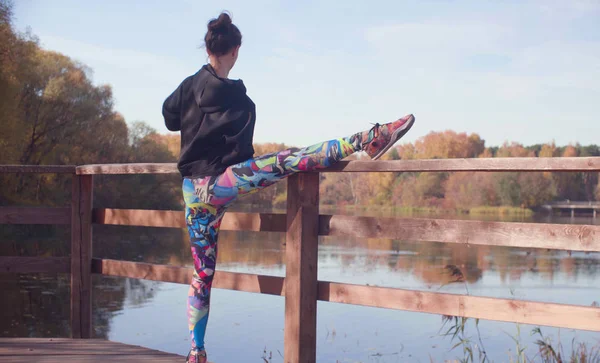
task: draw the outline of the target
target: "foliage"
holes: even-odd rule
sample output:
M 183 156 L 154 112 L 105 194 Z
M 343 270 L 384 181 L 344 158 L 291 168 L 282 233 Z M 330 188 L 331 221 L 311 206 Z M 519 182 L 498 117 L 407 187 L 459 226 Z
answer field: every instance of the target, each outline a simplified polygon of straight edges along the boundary
M 162 137 L 143 122 L 135 122 L 129 128 L 123 117 L 114 110 L 112 90 L 109 85 L 94 85 L 91 76 L 92 72 L 88 67 L 62 54 L 42 49 L 33 35 L 15 33 L 11 20 L 11 2 L 0 1 L 0 124 L 3 131 L 0 135 L 0 164 L 48 165 L 139 162 L 172 162 L 176 160 L 169 148 L 159 141 Z M 150 205 L 175 208 L 179 207 L 179 195 L 176 191 L 177 180 L 163 176 L 144 175 L 129 178 L 109 177 L 96 177 L 95 199 L 98 205 L 118 207 L 128 197 L 134 200 L 128 205 Z M 70 177 L 57 175 L 6 175 L 0 175 L 0 204 L 43 205 L 66 205 L 70 198 Z
M 179 154 L 180 139 L 178 134 L 160 134 L 143 122 L 137 121 L 127 125 L 126 120 L 114 110 L 111 86 L 93 84 L 90 69 L 64 55 L 42 49 L 32 34 L 20 34 L 14 31 L 11 20 L 11 3 L 3 0 L 0 4 L 0 121 L 3 131 L 0 135 L 0 164 L 30 164 L 34 165 L 141 162 L 175 162 Z M 440 208 L 467 212 L 482 207 L 502 207 L 534 209 L 551 200 L 599 200 L 598 173 L 328 173 L 321 176 L 321 203 L 327 205 L 370 205 L 412 208 Z M 561 147 L 551 143 L 526 146 L 513 142 L 506 142 L 499 147 L 486 147 L 485 142 L 478 134 L 446 130 L 439 132 L 433 131 L 415 141 L 392 148 L 383 158 L 390 160 L 403 159 L 501 157 L 556 157 L 599 156 L 600 148 L 596 145 L 582 146 L 578 144 Z M 103 206 L 179 208 L 181 204 L 178 177 L 141 175 L 126 177 L 96 177 L 96 202 Z M 60 205 L 68 202 L 70 178 L 53 175 L 1 175 L 0 204 L 35 204 Z M 286 183 L 279 183 L 262 192 L 243 198 L 243 204 L 267 208 L 284 206 L 286 198 Z M 290 147 L 280 143 L 254 144 L 256 155 L 271 153 Z M 353 154 L 349 159 L 361 157 Z

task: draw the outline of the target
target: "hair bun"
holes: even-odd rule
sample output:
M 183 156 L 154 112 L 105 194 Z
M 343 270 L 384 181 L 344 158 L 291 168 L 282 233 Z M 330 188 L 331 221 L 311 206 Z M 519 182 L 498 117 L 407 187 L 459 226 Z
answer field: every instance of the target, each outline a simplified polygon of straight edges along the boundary
M 208 30 L 215 33 L 222 33 L 227 32 L 230 27 L 232 24 L 232 20 L 229 14 L 224 12 L 220 14 L 218 18 L 214 19 L 211 20 L 208 24 Z
M 242 36 L 237 26 L 232 23 L 232 19 L 228 13 L 223 12 L 216 18 L 209 21 L 207 26 L 208 30 L 204 39 L 207 50 L 210 55 L 219 56 L 226 54 L 235 47 L 241 45 Z

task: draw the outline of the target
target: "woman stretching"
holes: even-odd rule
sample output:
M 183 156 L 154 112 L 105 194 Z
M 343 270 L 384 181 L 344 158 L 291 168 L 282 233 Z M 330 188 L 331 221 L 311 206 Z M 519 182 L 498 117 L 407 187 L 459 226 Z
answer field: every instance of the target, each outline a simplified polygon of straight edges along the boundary
M 294 173 L 312 171 L 326 168 L 358 151 L 364 151 L 373 159 L 378 159 L 411 128 L 415 119 L 411 114 L 396 121 L 382 125 L 377 124 L 369 130 L 341 138 L 323 142 L 301 149 L 295 148 L 253 158 L 253 134 L 256 117 L 254 104 L 246 93 L 246 89 L 242 81 L 228 79 L 228 74 L 236 62 L 241 44 L 241 33 L 225 12 L 209 22 L 204 41 L 210 61 L 195 74 L 186 78 L 164 102 L 163 114 L 167 128 L 172 131 L 181 131 L 181 151 L 178 168 L 183 178 L 183 194 L 186 207 L 185 212 L 194 265 L 194 272 L 188 296 L 188 315 L 191 338 L 191 349 L 186 361 L 192 363 L 203 363 L 207 361 L 204 341 L 209 312 L 211 286 L 216 267 L 219 228 L 225 211 L 240 196 L 254 192 L 273 184 Z

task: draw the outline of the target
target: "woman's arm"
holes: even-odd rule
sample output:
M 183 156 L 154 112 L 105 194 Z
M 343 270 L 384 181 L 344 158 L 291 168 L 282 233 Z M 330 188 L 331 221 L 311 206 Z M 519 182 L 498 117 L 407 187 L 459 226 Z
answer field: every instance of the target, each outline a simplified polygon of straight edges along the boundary
M 182 84 L 164 101 L 162 113 L 165 120 L 165 124 L 168 130 L 173 131 L 180 131 L 181 127 L 181 123 L 180 114 L 182 98 Z

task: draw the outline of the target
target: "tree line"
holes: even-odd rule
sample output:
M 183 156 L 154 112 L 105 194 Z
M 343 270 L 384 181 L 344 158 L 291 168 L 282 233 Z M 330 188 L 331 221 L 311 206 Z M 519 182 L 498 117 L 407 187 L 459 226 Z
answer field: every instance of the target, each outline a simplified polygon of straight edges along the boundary
M 0 121 L 2 129 L 0 136 L 0 164 L 44 165 L 145 162 L 175 162 L 179 152 L 179 137 L 173 134 L 162 135 L 143 122 L 128 122 L 115 110 L 111 87 L 107 85 L 93 85 L 91 68 L 62 54 L 42 49 L 37 38 L 32 33 L 19 33 L 13 28 L 10 2 L 2 0 L 0 4 Z M 326 173 L 322 175 L 321 198 L 324 205 L 388 205 L 410 207 L 425 207 L 466 210 L 482 206 L 505 206 L 535 208 L 551 200 L 599 200 L 598 173 L 424 173 Z M 490 148 L 479 135 L 448 131 L 432 132 L 413 143 L 407 143 L 392 149 L 384 158 L 393 160 L 443 158 L 600 156 L 600 148 L 596 145 L 579 145 L 557 146 L 553 143 L 526 146 L 513 142 Z M 173 209 L 181 209 L 180 178 L 175 175 L 138 175 L 123 177 L 96 177 L 95 199 L 98 206 Z M 70 197 L 70 176 L 44 175 L 0 175 L 0 204 L 24 204 L 65 205 Z M 244 199 L 242 203 L 261 206 L 285 205 L 285 183 L 281 183 L 262 192 Z M 255 145 L 257 155 L 284 149 L 289 145 L 269 143 Z

